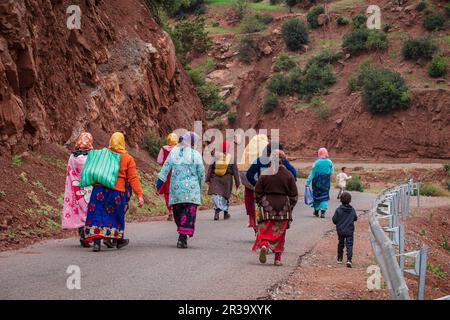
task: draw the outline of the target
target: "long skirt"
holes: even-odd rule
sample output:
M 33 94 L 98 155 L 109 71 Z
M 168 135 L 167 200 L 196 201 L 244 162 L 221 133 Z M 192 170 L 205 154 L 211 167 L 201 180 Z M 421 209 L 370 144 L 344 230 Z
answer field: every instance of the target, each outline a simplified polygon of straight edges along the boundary
M 323 201 L 319 202 L 315 202 L 310 206 L 314 208 L 314 210 L 327 210 L 329 208 L 328 201 Z
M 194 235 L 195 229 L 196 214 L 198 205 L 190 203 L 179 203 L 173 205 L 173 212 L 174 220 L 177 226 L 177 232 L 183 235 L 187 235 L 191 237 Z
M 257 227 L 255 216 L 255 200 L 254 191 L 248 188 L 245 188 L 244 197 L 245 206 L 248 217 L 248 227 L 254 228 Z
M 229 200 L 222 196 L 221 195 L 213 194 L 212 197 L 214 205 L 214 209 L 217 210 L 228 212 L 229 208 Z
M 128 209 L 128 201 L 131 196 L 131 193 L 129 189 L 125 192 L 109 189 L 103 186 L 97 185 L 93 189 L 88 207 L 88 212 L 85 227 L 86 240 L 89 241 L 96 238 L 117 239 L 122 239 L 124 235 L 125 221 L 125 214 Z
M 289 220 L 267 220 L 259 223 L 258 228 L 258 232 L 257 237 L 253 246 L 252 250 L 255 251 L 263 246 L 270 248 L 273 252 L 278 253 L 282 253 L 284 250 L 286 231 L 289 227 Z

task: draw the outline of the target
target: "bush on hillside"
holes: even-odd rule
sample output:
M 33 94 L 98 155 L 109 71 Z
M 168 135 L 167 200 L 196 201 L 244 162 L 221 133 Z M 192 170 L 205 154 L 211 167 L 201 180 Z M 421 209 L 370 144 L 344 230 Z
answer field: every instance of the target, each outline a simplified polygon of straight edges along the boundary
M 337 61 L 343 57 L 342 53 L 334 51 L 334 50 L 327 48 L 328 49 L 323 49 L 319 54 L 310 59 L 307 63 L 304 69 L 308 69 L 310 65 L 314 64 L 318 64 L 319 66 L 323 66 L 329 64 L 331 64 Z
M 402 49 L 402 55 L 405 59 L 410 60 L 431 59 L 433 55 L 437 52 L 438 48 L 433 42 L 430 38 L 416 38 L 414 39 L 408 39 L 403 42 Z
M 204 17 L 198 16 L 191 20 L 185 20 L 180 22 L 176 24 L 173 30 L 169 30 L 170 35 L 173 40 L 178 54 L 181 60 L 185 59 L 187 53 L 192 52 L 198 54 L 204 53 L 209 49 L 211 45 L 211 41 L 205 28 L 206 26 Z
M 343 40 L 342 47 L 343 49 L 351 54 L 356 54 L 366 49 L 366 44 L 369 34 L 369 30 L 365 28 L 359 28 L 361 29 L 356 29 L 345 35 Z
M 303 74 L 300 68 L 296 67 L 291 70 L 291 71 L 288 76 L 289 90 L 290 93 L 298 93 L 300 94 L 302 92 Z
M 236 18 L 240 20 L 243 19 L 248 9 L 248 4 L 246 0 L 234 0 L 232 8 L 234 14 Z
M 450 2 L 446 4 L 444 8 L 445 13 L 447 17 L 450 17 Z
M 350 76 L 347 83 L 347 93 L 349 94 L 355 91 L 360 90 L 363 84 L 364 79 L 365 75 L 366 75 L 372 72 L 372 70 L 376 67 L 368 60 L 364 60 L 358 67 L 356 73 Z
M 164 138 L 160 137 L 159 133 L 154 129 L 149 129 L 144 135 L 143 147 L 148 151 L 151 156 L 155 158 L 157 157 L 162 146 L 164 146 L 166 142 Z
M 372 29 L 368 31 L 368 36 L 366 44 L 367 49 L 372 50 L 382 50 L 386 49 L 388 44 L 387 41 L 387 36 L 385 32 L 377 29 Z
M 416 9 L 417 11 L 422 12 L 424 9 L 425 11 L 426 6 L 426 2 L 425 1 L 421 1 L 417 4 Z
M 354 191 L 363 192 L 364 190 L 364 188 L 360 177 L 358 176 L 352 176 L 352 178 L 347 181 L 346 188 L 347 191 Z
M 242 20 L 241 24 L 241 28 L 242 32 L 247 33 L 252 33 L 259 32 L 265 29 L 266 25 L 260 20 L 258 18 L 256 15 L 248 15 Z
M 302 81 L 301 92 L 307 100 L 313 96 L 319 93 L 324 89 L 336 82 L 336 79 L 332 71 L 331 66 L 327 64 L 322 66 L 316 63 L 313 63 L 305 70 Z
M 218 86 L 213 83 L 209 82 L 206 82 L 205 84 L 197 88 L 197 93 L 202 103 L 205 110 L 215 110 L 219 108 L 218 105 L 223 102 L 222 99 L 219 94 L 220 90 Z
M 363 28 L 366 28 L 366 21 L 367 19 L 364 12 L 360 12 L 360 13 L 353 17 L 352 20 L 352 29 L 355 30 Z
M 349 23 L 349 22 L 348 18 L 341 16 L 339 16 L 336 21 L 337 23 L 337 25 L 341 26 L 348 25 Z
M 278 97 L 275 94 L 271 93 L 265 97 L 263 102 L 262 109 L 263 113 L 267 113 L 271 112 L 277 108 L 279 103 L 278 101 Z
M 308 12 L 307 16 L 307 20 L 310 27 L 314 29 L 319 27 L 318 20 L 319 15 L 324 13 L 325 11 L 324 7 L 320 5 L 314 7 Z
M 445 163 L 443 166 L 443 168 L 446 174 L 449 175 L 450 175 L 450 163 Z
M 281 96 L 286 95 L 290 93 L 289 82 L 288 80 L 283 74 L 279 73 L 275 73 L 269 80 L 267 83 L 267 87 L 270 92 Z
M 420 195 L 424 196 L 435 197 L 439 197 L 448 196 L 448 192 L 442 187 L 438 184 L 434 183 L 422 183 L 420 187 Z
M 273 18 L 274 19 L 272 15 L 265 13 L 257 13 L 253 15 L 255 15 L 257 19 L 266 25 L 267 25 L 273 22 Z
M 315 96 L 311 101 L 311 105 L 313 106 L 313 110 L 315 114 L 319 119 L 324 120 L 328 119 L 331 114 L 331 111 L 328 105 L 325 104 L 320 98 L 321 97 Z
M 236 122 L 237 118 L 237 116 L 235 112 L 229 112 L 227 115 L 228 122 L 231 124 L 234 124 Z
M 238 47 L 238 59 L 243 62 L 248 63 L 250 63 L 252 59 L 256 54 L 258 51 L 257 46 L 253 38 L 249 36 L 244 36 L 244 37 L 240 39 Z
M 274 69 L 277 72 L 282 71 L 286 71 L 290 70 L 296 66 L 297 64 L 295 60 L 290 56 L 288 54 L 282 53 L 277 57 L 277 58 L 275 62 Z
M 430 77 L 436 78 L 444 76 L 447 72 L 448 67 L 449 63 L 449 59 L 446 57 L 439 55 L 435 55 L 432 60 L 428 67 L 428 73 Z
M 424 28 L 429 31 L 433 31 L 442 29 L 445 23 L 446 18 L 445 18 L 444 14 L 436 12 L 433 12 L 428 14 L 424 17 L 423 24 Z
M 395 110 L 401 109 L 405 109 L 409 106 L 410 98 L 409 90 L 404 80 L 399 73 L 379 67 L 377 68 L 373 68 L 368 74 L 364 75 L 362 90 L 363 101 L 368 110 L 373 113 L 384 113 Z
M 283 23 L 282 28 L 282 35 L 285 43 L 289 50 L 296 51 L 302 48 L 304 44 L 307 44 L 309 40 L 308 30 L 304 22 L 296 18 L 292 18 Z

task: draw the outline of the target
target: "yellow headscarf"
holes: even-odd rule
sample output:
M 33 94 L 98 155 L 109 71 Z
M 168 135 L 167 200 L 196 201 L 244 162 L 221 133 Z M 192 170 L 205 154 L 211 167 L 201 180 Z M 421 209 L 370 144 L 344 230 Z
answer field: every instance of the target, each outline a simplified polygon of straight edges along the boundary
M 169 146 L 173 146 L 177 144 L 178 144 L 178 136 L 174 133 L 170 133 L 167 137 L 167 143 Z
M 111 137 L 110 142 L 109 149 L 113 150 L 111 151 L 126 153 L 125 137 L 124 137 L 123 133 L 119 132 L 115 132 Z
M 249 143 L 244 150 L 241 160 L 239 164 L 239 171 L 247 171 L 253 162 L 260 156 L 261 156 L 264 150 L 268 144 L 268 137 L 263 134 L 258 134 L 251 139 Z

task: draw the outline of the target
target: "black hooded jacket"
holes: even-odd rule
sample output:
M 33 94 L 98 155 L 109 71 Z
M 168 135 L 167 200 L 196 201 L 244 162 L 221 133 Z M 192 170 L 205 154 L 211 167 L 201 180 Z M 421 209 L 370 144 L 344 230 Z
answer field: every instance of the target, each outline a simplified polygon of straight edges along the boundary
M 339 208 L 337 208 L 334 215 L 332 219 L 333 223 L 335 224 L 338 235 L 347 236 L 351 236 L 354 231 L 354 222 L 357 221 L 357 217 L 355 209 L 351 205 L 347 204 L 347 205 L 342 204 Z

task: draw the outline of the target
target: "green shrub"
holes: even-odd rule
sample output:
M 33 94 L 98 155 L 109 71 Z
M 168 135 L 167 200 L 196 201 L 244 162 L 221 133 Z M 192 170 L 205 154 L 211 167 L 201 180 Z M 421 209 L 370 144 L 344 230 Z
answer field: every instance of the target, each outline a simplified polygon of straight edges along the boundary
M 237 18 L 240 20 L 243 19 L 246 13 L 248 8 L 248 4 L 246 0 L 234 0 L 232 8 L 235 16 Z
M 377 29 L 370 29 L 368 33 L 368 39 L 367 37 L 366 47 L 371 50 L 383 50 L 387 48 L 387 36 L 385 32 Z
M 389 24 L 384 24 L 382 28 L 382 31 L 386 33 L 388 33 L 391 29 L 391 25 Z
M 290 72 L 288 76 L 289 90 L 290 93 L 301 93 L 302 91 L 303 75 L 301 69 L 298 67 L 294 67 Z
M 267 87 L 270 92 L 279 95 L 286 95 L 290 93 L 289 82 L 287 78 L 283 74 L 279 73 L 275 73 L 268 81 L 267 83 Z
M 337 25 L 341 26 L 348 25 L 349 23 L 349 22 L 348 18 L 341 16 L 339 16 L 336 21 L 337 23 Z
M 238 47 L 238 59 L 243 62 L 248 63 L 250 63 L 252 59 L 256 54 L 257 50 L 257 46 L 254 40 L 254 39 L 249 36 L 244 36 L 244 37 L 240 39 Z
M 444 76 L 447 72 L 448 65 L 449 63 L 448 58 L 440 55 L 435 55 L 432 60 L 429 66 L 428 67 L 428 72 L 429 76 L 435 78 Z
M 438 184 L 434 183 L 422 183 L 420 187 L 420 195 L 425 196 L 436 197 L 447 196 L 448 192 L 442 187 Z
M 144 140 L 143 145 L 144 149 L 146 149 L 152 157 L 156 158 L 157 157 L 162 146 L 164 146 L 166 142 L 164 138 L 160 137 L 160 136 L 156 129 L 149 129 L 144 135 Z
M 217 27 L 215 28 L 220 27 L 220 23 L 217 21 L 216 21 L 212 23 L 212 27 Z
M 362 88 L 362 93 L 363 101 L 368 110 L 373 113 L 383 113 L 399 109 L 405 109 L 409 106 L 410 98 L 409 92 L 404 80 L 399 73 L 378 67 L 379 68 L 373 68 L 372 71 L 365 75 L 364 78 Z
M 324 120 L 328 119 L 331 113 L 331 111 L 328 105 L 321 101 L 320 97 L 314 97 L 311 101 L 311 105 L 313 106 L 313 110 L 315 114 L 319 119 Z
M 236 122 L 237 116 L 235 112 L 229 112 L 227 115 L 228 122 L 231 124 L 234 124 Z
M 24 163 L 24 162 L 23 158 L 19 155 L 14 155 L 16 156 L 13 156 L 12 160 L 12 164 L 15 166 L 19 167 L 23 165 Z
M 336 52 L 334 50 L 327 48 L 328 49 L 323 49 L 320 53 L 309 60 L 306 65 L 305 69 L 308 69 L 310 65 L 314 64 L 318 64 L 319 66 L 323 66 L 329 64 L 331 64 L 337 61 L 342 58 L 342 53 Z
M 347 181 L 346 186 L 346 190 L 349 191 L 353 191 L 364 192 L 364 187 L 362 183 L 361 178 L 358 176 L 352 176 L 352 178 Z
M 421 1 L 417 4 L 416 9 L 417 11 L 422 12 L 426 7 L 426 3 L 425 1 Z
M 428 38 L 416 38 L 414 39 L 408 39 L 403 42 L 402 49 L 402 56 L 406 59 L 410 60 L 427 59 L 431 59 L 433 55 L 439 48 L 434 44 L 432 40 Z
M 324 13 L 325 11 L 323 6 L 319 5 L 314 7 L 308 12 L 307 17 L 307 19 L 308 23 L 311 28 L 318 28 L 319 26 L 318 21 L 318 17 L 319 15 Z
M 447 276 L 447 274 L 441 266 L 432 264 L 433 263 L 429 262 L 427 264 L 427 270 L 437 276 L 437 277 L 441 279 L 445 279 Z
M 266 13 L 260 14 L 262 13 L 257 13 L 253 15 L 255 15 L 257 19 L 266 25 L 267 25 L 273 22 L 273 18 L 274 19 L 272 15 Z
M 258 19 L 256 15 L 248 15 L 242 20 L 241 27 L 242 32 L 247 33 L 252 33 L 259 32 L 265 29 L 267 27 L 266 26 L 263 22 Z
M 322 90 L 336 82 L 336 79 L 329 64 L 322 66 L 317 63 L 313 63 L 305 70 L 304 74 L 301 88 L 301 92 L 307 100 L 313 96 L 321 92 Z
M 448 180 L 447 183 L 447 190 L 450 191 L 450 180 Z
M 443 168 L 446 174 L 449 175 L 450 175 L 450 163 L 445 163 L 443 166 Z
M 433 31 L 442 29 L 445 23 L 446 18 L 445 18 L 444 14 L 435 12 L 433 12 L 428 14 L 424 17 L 423 24 L 424 28 L 429 31 Z
M 292 8 L 297 4 L 301 2 L 303 0 L 285 0 L 286 4 L 289 8 L 289 12 L 292 12 Z
M 175 44 L 176 50 L 181 60 L 184 60 L 187 53 L 192 52 L 199 54 L 205 53 L 209 49 L 211 45 L 211 41 L 209 37 L 208 38 L 208 33 L 205 29 L 206 25 L 206 20 L 204 17 L 196 16 L 193 20 L 184 20 L 176 24 L 173 30 L 169 29 L 168 31 Z
M 342 47 L 345 51 L 347 51 L 351 54 L 356 54 L 366 49 L 366 44 L 369 34 L 369 30 L 365 28 L 359 28 L 361 29 L 356 29 L 345 35 L 343 40 Z
M 297 18 L 292 18 L 283 23 L 282 28 L 282 35 L 285 43 L 289 50 L 296 51 L 302 48 L 304 44 L 307 44 L 309 40 L 308 30 L 304 22 Z
M 355 74 L 350 76 L 347 83 L 347 90 L 348 94 L 361 89 L 364 79 L 365 75 L 366 75 L 372 72 L 371 70 L 376 67 L 368 60 L 365 60 L 359 65 Z
M 263 102 L 262 109 L 263 113 L 269 113 L 276 109 L 278 107 L 279 101 L 278 103 L 278 98 L 275 94 L 271 93 L 265 97 L 265 98 Z
M 366 28 L 366 17 L 364 12 L 361 12 L 352 18 L 352 29 L 354 30 L 364 28 Z
M 197 88 L 197 93 L 202 103 L 205 110 L 212 110 L 216 109 L 218 104 L 222 103 L 222 99 L 219 94 L 220 90 L 218 86 L 213 83 L 209 82 L 206 82 L 205 84 Z
M 224 113 L 228 111 L 229 110 L 229 106 L 223 101 L 220 101 L 214 104 L 210 107 L 210 110 L 223 112 Z
M 281 71 L 285 71 L 290 70 L 296 66 L 297 64 L 295 60 L 290 56 L 288 54 L 282 53 L 277 57 L 277 58 L 275 62 L 274 69 L 274 70 L 278 72 Z
M 446 4 L 444 8 L 445 13 L 447 17 L 450 17 L 450 2 Z

